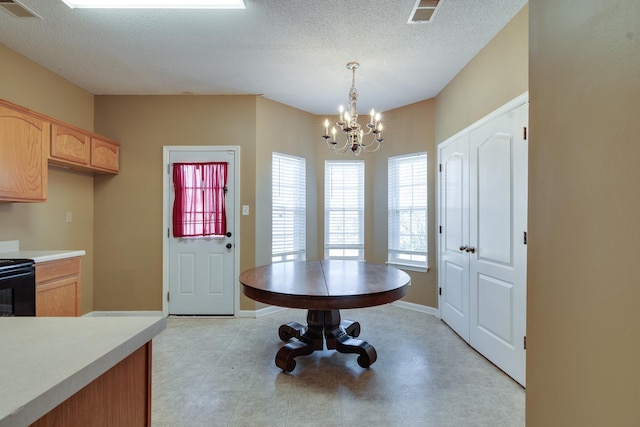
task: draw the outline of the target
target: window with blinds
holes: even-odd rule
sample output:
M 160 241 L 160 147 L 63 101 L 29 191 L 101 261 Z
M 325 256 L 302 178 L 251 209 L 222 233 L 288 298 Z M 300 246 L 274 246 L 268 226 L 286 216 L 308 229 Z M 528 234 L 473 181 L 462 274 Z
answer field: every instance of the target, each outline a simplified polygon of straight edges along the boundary
M 396 264 L 427 269 L 427 152 L 408 155 L 389 157 L 388 164 L 388 263 Z
M 306 162 L 304 158 L 295 157 L 277 153 L 273 153 L 272 158 L 272 262 L 306 260 Z
M 364 161 L 325 161 L 325 200 L 324 259 L 341 259 L 364 260 Z

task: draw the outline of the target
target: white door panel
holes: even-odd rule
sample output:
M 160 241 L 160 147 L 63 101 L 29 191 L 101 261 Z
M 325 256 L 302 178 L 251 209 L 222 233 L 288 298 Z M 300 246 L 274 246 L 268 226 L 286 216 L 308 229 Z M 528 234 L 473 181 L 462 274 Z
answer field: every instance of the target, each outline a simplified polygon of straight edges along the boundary
M 478 304 L 477 326 L 483 333 L 491 335 L 493 339 L 500 340 L 501 344 L 514 347 L 514 335 L 512 315 L 515 308 L 513 291 L 514 287 L 513 283 L 507 282 L 498 278 L 480 274 L 477 278 L 477 292 Z
M 468 293 L 468 287 L 464 276 L 467 275 L 467 271 L 459 265 L 449 262 L 445 262 L 444 270 L 446 287 L 444 293 L 444 303 L 446 304 L 447 308 L 453 310 L 453 314 L 465 319 L 467 321 L 467 317 L 468 305 L 466 296 Z M 445 321 L 451 322 L 454 319 L 446 319 Z
M 221 149 L 194 149 L 190 151 L 169 151 L 169 164 L 180 162 L 224 162 L 228 163 L 225 203 L 227 229 L 232 236 L 216 236 L 173 238 L 172 221 L 169 221 L 168 262 L 169 314 L 180 315 L 234 315 L 235 287 L 234 273 L 235 269 L 235 238 L 234 234 L 235 208 L 235 174 L 236 160 L 234 151 Z M 169 179 L 169 204 L 165 207 L 171 219 L 174 198 L 173 183 Z
M 439 266 L 441 301 L 440 311 L 442 319 L 448 324 L 464 339 L 468 341 L 469 337 L 469 291 L 468 256 L 461 248 L 468 240 L 468 140 L 466 136 L 451 141 L 439 148 L 440 168 L 440 223 L 442 228 L 440 235 L 440 262 Z
M 474 223 L 476 232 L 471 234 L 471 245 L 478 248 L 478 255 L 481 259 L 512 265 L 512 245 L 513 223 L 512 196 L 513 188 L 512 171 L 511 134 L 497 133 L 482 141 L 471 141 L 473 151 L 470 162 L 472 181 L 478 184 L 472 187 L 471 218 L 475 219 Z M 485 135 L 472 132 L 470 137 L 474 138 Z

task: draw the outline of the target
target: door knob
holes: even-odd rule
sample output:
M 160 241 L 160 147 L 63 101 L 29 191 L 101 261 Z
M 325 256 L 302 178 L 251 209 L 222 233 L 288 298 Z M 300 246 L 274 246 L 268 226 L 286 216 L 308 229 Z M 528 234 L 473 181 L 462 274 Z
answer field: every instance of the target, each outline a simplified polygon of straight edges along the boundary
M 466 251 L 464 250 L 468 251 L 468 247 L 466 246 L 460 246 L 459 249 L 461 251 Z
M 227 232 L 225 235 L 227 236 L 225 237 L 231 237 L 232 235 L 232 233 L 231 232 Z
M 226 246 L 227 249 L 231 249 L 233 245 L 231 243 L 227 243 Z
M 473 247 L 468 247 L 464 250 L 466 250 L 466 252 L 472 253 L 476 253 L 475 252 L 476 249 Z

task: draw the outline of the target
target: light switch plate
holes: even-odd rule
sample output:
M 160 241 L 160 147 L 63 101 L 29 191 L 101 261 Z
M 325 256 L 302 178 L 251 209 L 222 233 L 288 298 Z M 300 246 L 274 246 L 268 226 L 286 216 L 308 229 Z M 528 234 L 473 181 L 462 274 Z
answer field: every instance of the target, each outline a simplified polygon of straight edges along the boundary
M 249 209 L 249 205 L 243 205 L 242 208 L 242 215 L 245 216 L 249 215 L 250 210 Z

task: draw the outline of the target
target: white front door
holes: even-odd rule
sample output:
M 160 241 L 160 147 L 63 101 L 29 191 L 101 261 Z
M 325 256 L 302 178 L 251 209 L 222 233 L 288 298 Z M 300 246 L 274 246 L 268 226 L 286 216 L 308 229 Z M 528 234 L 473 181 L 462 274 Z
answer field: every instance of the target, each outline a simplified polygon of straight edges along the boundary
M 167 217 L 168 261 L 168 314 L 181 315 L 234 315 L 235 295 L 235 229 L 236 189 L 235 174 L 237 166 L 236 151 L 227 149 L 207 146 L 203 147 L 176 148 L 165 153 L 169 166 L 167 170 L 168 176 L 168 202 L 165 207 Z M 226 213 L 227 235 L 200 237 L 174 237 L 171 220 L 175 194 L 171 177 L 172 165 L 178 162 L 228 162 L 225 202 Z
M 440 227 L 439 241 L 440 255 L 439 259 L 440 305 L 440 314 L 443 320 L 465 340 L 469 341 L 469 277 L 468 273 L 469 257 L 465 250 L 469 241 L 468 224 L 469 220 L 468 197 L 468 164 L 469 160 L 468 145 L 468 135 L 464 134 L 444 144 L 439 147 L 440 171 L 439 191 Z
M 523 343 L 526 327 L 526 246 L 525 235 L 527 228 L 527 142 L 523 133 L 528 121 L 528 104 L 524 104 L 514 110 L 504 113 L 471 131 L 469 135 L 470 147 L 470 199 L 469 245 L 472 249 L 469 261 L 470 285 L 470 320 L 469 342 L 477 350 L 523 385 L 525 378 L 525 352 Z

